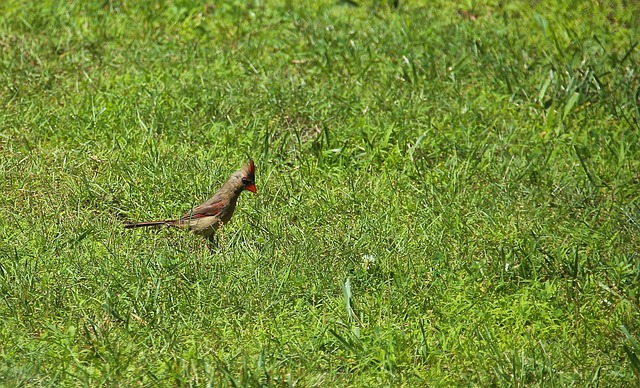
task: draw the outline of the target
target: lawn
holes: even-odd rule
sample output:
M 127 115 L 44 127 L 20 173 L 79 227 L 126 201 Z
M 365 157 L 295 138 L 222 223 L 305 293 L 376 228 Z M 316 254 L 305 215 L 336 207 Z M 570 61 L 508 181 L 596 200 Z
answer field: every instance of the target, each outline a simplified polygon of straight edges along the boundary
M 146 0 L 61 1 L 0 1 L 0 257 L 0 385 L 5 386 L 572 386 L 632 386 L 640 383 L 640 5 L 633 1 L 323 1 L 302 2 Z M 233 221 L 223 227 L 214 243 L 176 228 L 124 230 L 123 222 L 175 218 L 209 197 L 226 178 L 250 159 L 255 159 L 257 194 L 242 193 Z

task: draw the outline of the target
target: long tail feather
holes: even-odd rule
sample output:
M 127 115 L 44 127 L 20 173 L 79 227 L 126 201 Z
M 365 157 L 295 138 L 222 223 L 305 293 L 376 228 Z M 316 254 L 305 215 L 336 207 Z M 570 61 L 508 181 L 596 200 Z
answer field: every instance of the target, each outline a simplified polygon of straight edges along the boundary
M 175 225 L 176 220 L 165 220 L 163 221 L 156 221 L 144 222 L 132 223 L 128 223 L 124 225 L 124 228 L 133 228 L 142 227 L 155 226 L 159 226 L 164 225 L 171 226 Z

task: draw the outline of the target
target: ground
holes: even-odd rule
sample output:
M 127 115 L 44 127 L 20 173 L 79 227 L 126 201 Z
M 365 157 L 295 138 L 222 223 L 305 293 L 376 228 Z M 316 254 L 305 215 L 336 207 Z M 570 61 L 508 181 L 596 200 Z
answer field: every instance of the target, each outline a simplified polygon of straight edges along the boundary
M 638 23 L 640 8 L 635 2 L 356 1 L 273 2 L 253 1 L 5 1 L 0 4 L 0 268 L 0 386 L 296 385 L 301 386 L 631 386 L 640 382 L 640 139 Z M 214 244 L 180 229 L 123 229 L 123 222 L 175 218 L 210 196 L 229 175 L 251 158 L 255 160 L 258 195 L 242 194 L 233 221 L 224 227 Z

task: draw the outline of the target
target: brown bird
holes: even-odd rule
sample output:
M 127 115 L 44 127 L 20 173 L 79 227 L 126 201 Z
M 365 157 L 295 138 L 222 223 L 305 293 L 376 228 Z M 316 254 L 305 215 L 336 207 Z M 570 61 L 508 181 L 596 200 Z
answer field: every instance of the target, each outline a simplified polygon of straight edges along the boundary
M 168 226 L 188 228 L 195 233 L 203 236 L 207 238 L 212 239 L 216 230 L 221 226 L 229 221 L 234 212 L 239 195 L 245 190 L 255 193 L 257 192 L 255 184 L 255 168 L 254 163 L 251 159 L 249 163 L 239 170 L 233 173 L 230 177 L 216 193 L 208 200 L 192 209 L 177 220 L 170 220 L 143 222 L 125 224 L 124 228 L 131 228 L 153 226 Z

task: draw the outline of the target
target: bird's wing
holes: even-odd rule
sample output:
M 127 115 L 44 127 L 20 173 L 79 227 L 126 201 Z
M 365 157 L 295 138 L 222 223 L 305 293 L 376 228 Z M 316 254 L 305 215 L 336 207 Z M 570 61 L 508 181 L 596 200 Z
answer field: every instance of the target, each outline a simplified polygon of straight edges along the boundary
M 182 221 L 193 219 L 204 218 L 202 217 L 220 216 L 224 208 L 225 204 L 223 201 L 219 201 L 211 204 L 203 204 L 196 207 L 190 211 L 184 214 L 180 219 Z

